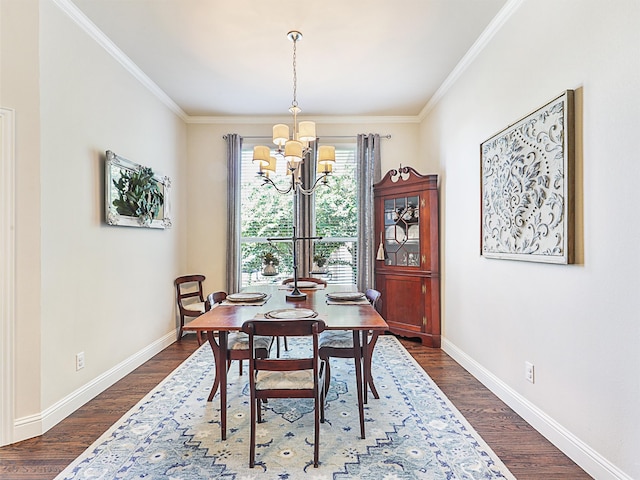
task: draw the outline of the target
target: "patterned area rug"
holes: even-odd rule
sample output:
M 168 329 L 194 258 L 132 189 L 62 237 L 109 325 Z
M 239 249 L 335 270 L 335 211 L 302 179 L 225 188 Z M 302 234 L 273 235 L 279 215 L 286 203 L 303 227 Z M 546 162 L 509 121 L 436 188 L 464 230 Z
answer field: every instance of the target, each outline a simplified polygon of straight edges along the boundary
M 375 400 L 370 394 L 365 410 L 367 439 L 360 439 L 353 360 L 332 359 L 332 379 L 326 407 L 326 423 L 321 425 L 320 468 L 313 468 L 313 404 L 306 400 L 271 400 L 266 404 L 262 423 L 257 426 L 256 468 L 248 468 L 250 414 L 246 367 L 243 376 L 239 376 L 237 362 L 233 363 L 229 372 L 227 441 L 220 441 L 218 394 L 211 403 L 206 401 L 213 379 L 213 354 L 207 343 L 200 348 L 60 474 L 56 479 L 183 479 L 187 480 L 220 478 L 241 480 L 258 479 L 357 479 L 385 480 L 404 479 L 445 480 L 516 479 L 508 470 L 398 341 L 394 336 L 381 336 L 376 347 L 372 370 L 380 398 Z M 308 348 L 303 339 L 290 339 L 288 355 L 294 355 L 297 349 Z

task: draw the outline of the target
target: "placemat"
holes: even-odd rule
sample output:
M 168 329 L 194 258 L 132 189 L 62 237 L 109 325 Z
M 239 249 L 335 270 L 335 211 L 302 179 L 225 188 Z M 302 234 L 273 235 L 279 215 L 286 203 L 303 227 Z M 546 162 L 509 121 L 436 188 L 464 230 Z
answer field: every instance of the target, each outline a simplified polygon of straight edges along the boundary
M 262 299 L 257 301 L 247 302 L 242 302 L 225 300 L 220 304 L 222 305 L 241 306 L 260 306 L 266 304 L 269 299 L 270 299 L 272 295 L 268 294 L 267 296 Z
M 326 302 L 329 305 L 369 305 L 370 303 L 368 299 L 364 298 L 363 298 L 356 300 L 335 300 L 328 298 L 327 297 Z

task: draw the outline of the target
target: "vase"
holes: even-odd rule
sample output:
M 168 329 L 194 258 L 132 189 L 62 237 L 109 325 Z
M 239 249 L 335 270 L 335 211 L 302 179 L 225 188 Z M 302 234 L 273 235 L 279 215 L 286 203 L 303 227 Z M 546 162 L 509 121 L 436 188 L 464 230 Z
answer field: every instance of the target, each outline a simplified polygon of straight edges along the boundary
M 276 268 L 273 264 L 273 262 L 268 262 L 270 263 L 264 266 L 262 274 L 265 276 L 273 276 L 277 275 L 278 272 Z

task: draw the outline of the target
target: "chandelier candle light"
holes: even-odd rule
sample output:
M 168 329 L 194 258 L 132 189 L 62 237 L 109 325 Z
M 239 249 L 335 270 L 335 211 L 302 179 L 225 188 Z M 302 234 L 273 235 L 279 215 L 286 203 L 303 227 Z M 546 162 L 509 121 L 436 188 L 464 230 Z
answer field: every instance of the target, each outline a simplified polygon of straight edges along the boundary
M 327 185 L 328 176 L 332 171 L 335 160 L 335 146 L 323 145 L 318 147 L 317 164 L 317 171 L 320 175 L 311 187 L 305 188 L 300 177 L 300 171 L 303 160 L 312 149 L 312 145 L 317 139 L 314 121 L 297 121 L 297 116 L 301 111 L 297 101 L 296 45 L 303 35 L 298 31 L 291 31 L 286 35 L 293 43 L 293 100 L 289 110 L 293 115 L 293 128 L 290 136 L 289 126 L 285 124 L 277 124 L 273 126 L 273 142 L 276 146 L 275 154 L 285 159 L 287 171 L 287 175 L 291 175 L 289 187 L 281 190 L 269 176 L 276 173 L 276 157 L 271 155 L 271 149 L 266 146 L 255 146 L 253 152 L 253 162 L 258 164 L 259 169 L 258 174 L 264 178 L 264 184 L 271 184 L 279 193 L 283 194 L 300 192 L 306 195 L 311 195 L 320 183 Z

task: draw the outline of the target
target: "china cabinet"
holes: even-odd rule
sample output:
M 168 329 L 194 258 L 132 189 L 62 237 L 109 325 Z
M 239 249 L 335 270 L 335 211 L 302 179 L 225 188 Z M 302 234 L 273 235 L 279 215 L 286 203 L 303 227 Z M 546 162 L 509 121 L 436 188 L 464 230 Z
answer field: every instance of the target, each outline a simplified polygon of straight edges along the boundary
M 378 249 L 375 271 L 376 288 L 382 293 L 382 315 L 388 323 L 390 332 L 403 336 L 420 338 L 425 346 L 440 347 L 440 288 L 439 265 L 439 233 L 437 175 L 420 175 L 412 167 L 401 167 L 397 170 L 390 170 L 379 183 L 374 185 L 375 219 L 376 240 L 381 243 Z

